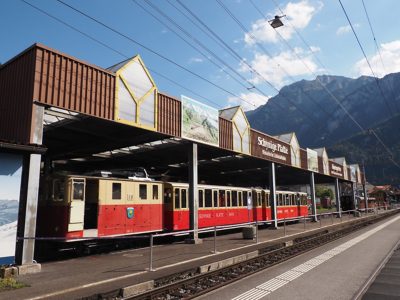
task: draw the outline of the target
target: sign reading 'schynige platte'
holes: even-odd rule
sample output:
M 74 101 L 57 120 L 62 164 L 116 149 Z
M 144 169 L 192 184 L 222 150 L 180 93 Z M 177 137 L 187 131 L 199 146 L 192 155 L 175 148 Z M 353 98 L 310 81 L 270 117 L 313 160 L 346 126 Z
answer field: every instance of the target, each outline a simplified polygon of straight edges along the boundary
M 182 137 L 204 143 L 219 146 L 219 114 L 218 110 L 209 106 L 192 99 L 185 96 L 181 96 L 182 110 Z
M 257 132 L 252 130 L 251 134 L 252 146 L 251 151 L 254 156 L 260 157 L 269 160 L 277 161 L 282 162 L 286 164 L 290 164 L 291 162 L 290 149 L 290 145 L 283 143 L 278 140 L 263 134 Z

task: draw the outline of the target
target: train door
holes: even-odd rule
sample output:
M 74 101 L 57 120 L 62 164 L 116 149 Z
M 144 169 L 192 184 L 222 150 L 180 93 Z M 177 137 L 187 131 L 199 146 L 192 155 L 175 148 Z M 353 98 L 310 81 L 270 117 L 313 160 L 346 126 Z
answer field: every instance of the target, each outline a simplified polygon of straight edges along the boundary
M 70 199 L 69 208 L 69 217 L 68 230 L 69 232 L 74 231 L 79 231 L 84 229 L 85 200 L 85 178 L 70 178 L 68 182 Z

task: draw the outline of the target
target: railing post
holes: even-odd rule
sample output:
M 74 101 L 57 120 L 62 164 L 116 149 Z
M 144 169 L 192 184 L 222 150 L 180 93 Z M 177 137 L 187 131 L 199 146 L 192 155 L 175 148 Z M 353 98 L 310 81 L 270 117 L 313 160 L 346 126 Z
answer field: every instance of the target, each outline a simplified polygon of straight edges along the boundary
M 217 229 L 215 225 L 214 228 L 214 254 L 216 254 L 217 253 L 216 244 L 217 230 L 215 229 Z
M 153 236 L 151 233 L 150 238 L 150 260 L 149 271 L 154 271 L 153 266 Z
M 319 215 L 319 226 L 321 229 L 322 225 L 322 215 Z M 317 219 L 317 215 L 316 213 L 316 217 Z
M 331 220 L 332 226 L 334 223 L 333 212 L 332 214 L 331 212 Z
M 256 220 L 256 244 L 260 243 L 259 242 L 258 226 L 258 220 Z
M 286 236 L 286 218 L 284 218 L 284 236 Z
M 304 231 L 306 231 L 306 217 L 304 214 Z

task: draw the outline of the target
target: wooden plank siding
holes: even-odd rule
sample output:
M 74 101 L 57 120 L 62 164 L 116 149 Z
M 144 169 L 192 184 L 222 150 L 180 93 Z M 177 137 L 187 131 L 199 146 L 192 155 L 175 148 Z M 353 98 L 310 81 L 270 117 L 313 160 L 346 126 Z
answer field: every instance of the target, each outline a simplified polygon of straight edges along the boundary
M 114 120 L 114 96 L 115 78 L 114 74 L 106 70 L 88 64 L 60 53 L 49 48 L 37 45 L 35 48 L 36 53 L 33 100 L 40 103 L 72 111 L 97 117 L 110 120 Z
M 33 105 L 32 101 L 35 63 L 35 49 L 31 47 L 16 57 L 4 64 L 0 68 L 0 140 L 22 144 L 30 144 L 31 140 L 32 114 Z
M 231 150 L 233 150 L 233 125 L 232 121 L 219 117 L 219 146 L 224 149 Z
M 177 137 L 181 137 L 181 103 L 178 99 L 174 98 L 162 93 L 158 93 L 158 102 L 157 127 L 157 131 L 162 133 Z

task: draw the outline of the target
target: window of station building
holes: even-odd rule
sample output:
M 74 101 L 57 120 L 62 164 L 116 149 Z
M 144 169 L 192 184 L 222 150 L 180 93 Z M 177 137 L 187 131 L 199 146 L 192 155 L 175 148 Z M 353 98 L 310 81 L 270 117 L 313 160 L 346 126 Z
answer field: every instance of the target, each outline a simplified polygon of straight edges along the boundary
M 145 184 L 139 184 L 139 198 L 142 200 L 147 200 L 147 185 Z
M 220 207 L 226 207 L 225 191 L 226 190 L 219 190 L 218 196 L 219 206 Z
M 177 188 L 175 188 L 174 193 L 174 203 L 175 209 L 180 209 L 180 190 Z
M 122 188 L 121 183 L 112 182 L 112 200 L 121 200 L 122 192 Z
M 204 207 L 204 191 L 202 190 L 198 190 L 198 195 L 199 207 L 202 208 Z
M 208 208 L 212 207 L 212 190 L 210 189 L 206 189 L 205 192 L 205 207 L 209 207 Z
M 218 192 L 219 191 L 215 190 L 213 191 L 214 207 L 214 208 L 218 207 Z
M 227 207 L 231 207 L 232 206 L 231 199 L 231 191 L 226 191 L 227 205 Z
M 166 204 L 171 203 L 172 197 L 172 192 L 170 188 L 165 188 L 164 191 L 164 201 Z
M 73 200 L 84 200 L 84 187 L 85 185 L 84 180 L 73 180 Z
M 159 189 L 158 185 L 153 185 L 152 188 L 152 199 L 154 200 L 158 200 L 159 198 Z
M 236 191 L 232 191 L 232 207 L 237 207 L 238 205 L 238 194 L 237 196 L 238 192 Z
M 185 189 L 181 189 L 181 208 L 183 209 L 187 208 L 187 190 Z

